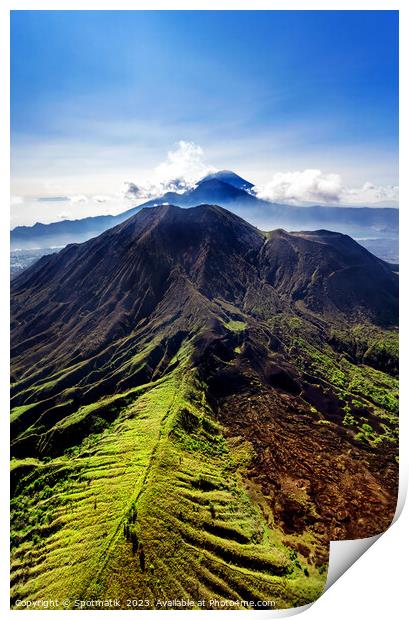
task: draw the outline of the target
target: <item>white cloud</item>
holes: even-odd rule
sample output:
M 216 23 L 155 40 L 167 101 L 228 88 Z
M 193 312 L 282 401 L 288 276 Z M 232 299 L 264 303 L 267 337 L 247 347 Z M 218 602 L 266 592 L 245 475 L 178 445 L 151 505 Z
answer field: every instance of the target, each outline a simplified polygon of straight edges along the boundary
M 345 189 L 343 193 L 343 199 L 349 203 L 370 203 L 393 202 L 397 202 L 399 198 L 399 190 L 398 186 L 390 185 L 385 186 L 375 185 L 373 183 L 367 182 L 361 188 L 355 189 Z
M 166 161 L 157 166 L 154 173 L 154 177 L 160 183 L 176 185 L 180 182 L 183 184 L 193 186 L 204 176 L 210 171 L 211 167 L 205 164 L 203 159 L 204 155 L 202 148 L 194 143 L 181 140 L 178 144 L 178 149 L 168 152 Z
M 262 186 L 255 186 L 254 191 L 258 197 L 272 202 L 296 204 L 306 202 L 314 202 L 335 203 L 339 201 L 340 194 L 342 190 L 342 185 L 340 176 L 336 174 L 324 174 L 321 170 L 315 169 L 307 169 L 303 171 L 285 172 L 286 173 L 279 172 L 273 175 L 271 181 Z
M 109 201 L 112 199 L 108 196 L 104 195 L 96 195 L 92 197 L 93 200 L 98 203 L 104 203 Z
M 73 203 L 84 203 L 88 202 L 88 200 L 87 196 L 80 194 L 79 195 L 75 195 L 71 196 L 68 197 L 68 200 Z
M 11 198 L 11 205 L 14 206 L 23 204 L 24 200 L 24 198 L 20 196 L 12 195 Z
M 254 186 L 253 190 L 257 197 L 266 200 L 273 202 L 298 205 L 315 203 L 322 204 L 370 204 L 382 202 L 393 203 L 398 200 L 398 186 L 377 186 L 367 181 L 361 188 L 348 188 L 344 186 L 340 175 L 333 173 L 324 173 L 318 169 L 307 169 L 303 171 L 281 172 L 275 173 L 270 181 L 263 185 Z
M 168 152 L 166 160 L 158 165 L 154 170 L 152 177 L 143 183 L 126 182 L 125 197 L 133 199 L 148 199 L 159 196 L 167 192 L 183 193 L 185 191 L 193 188 L 202 177 L 216 169 L 206 164 L 204 160 L 204 154 L 202 148 L 194 143 L 181 140 L 175 150 Z

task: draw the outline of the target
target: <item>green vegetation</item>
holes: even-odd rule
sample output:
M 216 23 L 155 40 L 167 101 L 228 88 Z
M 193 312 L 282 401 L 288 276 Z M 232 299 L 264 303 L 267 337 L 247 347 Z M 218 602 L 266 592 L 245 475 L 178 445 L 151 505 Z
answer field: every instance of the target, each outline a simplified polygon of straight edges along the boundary
M 247 325 L 246 322 L 237 320 L 230 320 L 226 322 L 225 321 L 224 326 L 231 331 L 235 332 L 239 332 L 245 330 Z
M 252 445 L 241 438 L 228 438 L 207 402 L 205 386 L 190 365 L 190 344 L 183 345 L 168 362 L 169 372 L 155 380 L 75 408 L 72 401 L 69 409 L 43 437 L 43 457 L 12 460 L 12 480 L 16 490 L 12 503 L 12 601 L 17 598 L 88 597 L 131 596 L 152 599 L 170 594 L 184 598 L 273 598 L 279 607 L 298 606 L 316 598 L 324 585 L 326 570 L 294 552 L 292 539 L 276 528 L 261 496 L 250 496 L 244 478 L 254 455 Z M 316 377 L 322 390 L 330 392 L 339 400 L 340 414 L 339 423 L 359 442 L 368 445 L 397 441 L 397 380 L 390 374 L 370 366 L 352 362 L 331 340 L 298 316 L 280 315 L 268 321 L 298 371 Z M 19 406 L 12 413 L 13 422 L 33 412 L 45 393 L 80 365 L 47 381 L 42 381 L 34 391 L 37 402 Z M 157 339 L 127 361 L 110 362 L 112 368 L 142 369 L 160 343 Z M 318 403 L 307 404 L 318 425 L 333 427 Z M 244 321 L 231 320 L 224 324 L 229 331 L 240 332 L 247 327 Z M 296 495 L 288 493 L 287 500 L 301 506 L 305 500 L 299 490 Z M 312 544 L 306 533 L 295 540 L 303 548 Z M 24 432 L 27 437 L 39 428 L 38 423 Z M 234 353 L 241 353 L 242 346 L 234 345 Z
M 137 597 L 153 601 L 160 597 L 258 599 L 274 599 L 278 608 L 305 604 L 318 596 L 325 583 L 326 565 L 313 554 L 317 542 L 310 531 L 286 534 L 274 524 L 276 519 L 263 493 L 248 481 L 248 471 L 255 457 L 253 445 L 242 436 L 231 437 L 216 416 L 207 399 L 207 386 L 192 364 L 193 345 L 190 340 L 172 349 L 157 337 L 133 350 L 133 337 L 126 337 L 111 357 L 106 354 L 92 363 L 81 362 L 48 378 L 42 377 L 29 389 L 21 379 L 18 397 L 24 402 L 12 411 L 12 425 L 26 424 L 26 430 L 17 437 L 22 442 L 39 436 L 35 457 L 12 459 L 12 482 L 15 493 L 12 502 L 12 600 L 34 598 L 81 598 Z M 263 310 L 263 327 L 281 356 L 284 352 L 297 372 L 322 393 L 322 401 L 302 399 L 320 433 L 338 432 L 338 426 L 357 443 L 371 447 L 397 444 L 398 390 L 386 353 L 374 355 L 380 348 L 380 331 L 358 330 L 354 337 L 363 343 L 359 363 L 340 345 L 342 333 L 332 328 L 326 331 L 297 315 L 281 313 L 267 318 Z M 223 323 L 232 342 L 228 366 L 233 368 L 245 348 L 246 320 L 229 320 Z M 293 487 L 285 493 L 286 503 L 313 522 L 319 517 L 304 488 Z M 80 398 L 69 383 L 77 378 L 97 398 Z M 115 393 L 107 392 L 103 381 L 120 375 Z M 336 403 L 339 411 L 329 417 L 325 408 L 326 397 Z M 50 430 L 44 423 L 44 415 L 56 418 Z M 55 393 L 58 399 L 47 411 L 48 401 Z M 387 333 L 388 348 L 392 348 L 394 334 Z M 376 347 L 367 339 L 374 333 Z
M 219 597 L 239 599 L 257 597 L 275 600 L 280 607 L 302 604 L 317 597 L 322 589 L 325 577 L 313 564 L 295 557 L 285 543 L 285 537 L 267 523 L 261 509 L 249 498 L 242 477 L 252 451 L 248 443 L 226 441 L 223 429 L 212 417 L 201 383 L 192 371 L 179 368 L 162 380 L 82 408 L 59 424 L 60 428 L 74 427 L 81 420 L 117 402 L 120 408 L 113 422 L 100 428 L 61 456 L 46 460 L 26 459 L 25 464 L 35 466 L 20 477 L 12 504 L 12 598 L 86 597 L 135 596 L 152 600 L 165 595 L 194 599 Z M 22 467 L 23 463 L 13 459 L 13 469 Z
M 395 330 L 386 331 L 369 324 L 362 325 L 358 324 L 351 327 L 348 331 L 337 326 L 331 330 L 330 339 L 331 343 L 335 350 L 346 353 L 351 361 L 370 366 L 396 376 L 398 372 L 399 350 L 398 332 Z
M 332 394 L 338 400 L 343 427 L 352 429 L 356 440 L 373 445 L 378 445 L 383 442 L 398 442 L 398 381 L 394 374 L 397 368 L 398 350 L 398 336 L 396 331 L 381 330 L 375 326 L 363 325 L 354 325 L 349 332 L 333 326 L 326 332 L 313 327 L 311 323 L 297 316 L 281 314 L 269 322 L 280 336 L 293 362 L 302 373 L 315 376 L 324 393 Z M 375 351 L 382 351 L 382 356 L 375 355 Z M 372 419 L 371 430 L 367 429 Z

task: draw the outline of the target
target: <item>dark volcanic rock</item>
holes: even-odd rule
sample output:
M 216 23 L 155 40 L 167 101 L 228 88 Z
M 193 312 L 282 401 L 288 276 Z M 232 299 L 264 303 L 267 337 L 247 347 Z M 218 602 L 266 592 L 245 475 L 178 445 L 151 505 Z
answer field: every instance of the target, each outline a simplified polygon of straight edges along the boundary
M 182 313 L 187 321 L 195 317 L 203 323 L 212 318 L 214 301 L 222 300 L 246 311 L 255 297 L 263 290 L 262 302 L 268 315 L 283 307 L 296 304 L 310 311 L 385 324 L 396 324 L 398 307 L 398 278 L 383 261 L 375 257 L 347 236 L 326 231 L 294 233 L 277 230 L 265 235 L 237 216 L 217 206 L 200 206 L 188 210 L 166 205 L 142 211 L 122 224 L 83 244 L 69 246 L 57 254 L 45 257 L 14 280 L 12 287 L 13 354 L 31 363 L 44 356 L 66 363 L 77 357 L 95 353 L 116 338 L 129 334 L 142 321 L 157 316 L 162 322 Z

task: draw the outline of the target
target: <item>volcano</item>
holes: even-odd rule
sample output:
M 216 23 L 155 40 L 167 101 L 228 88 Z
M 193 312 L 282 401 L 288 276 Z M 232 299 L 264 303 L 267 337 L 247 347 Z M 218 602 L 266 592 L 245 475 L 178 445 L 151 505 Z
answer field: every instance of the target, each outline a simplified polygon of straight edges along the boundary
M 204 204 L 216 204 L 229 210 L 262 229 L 280 228 L 295 230 L 304 227 L 310 230 L 324 226 L 332 230 L 350 234 L 358 239 L 375 238 L 395 239 L 398 228 L 398 210 L 393 208 L 379 208 L 331 206 L 306 206 L 300 207 L 277 204 L 258 198 L 253 191 L 254 185 L 232 171 L 224 170 L 206 175 L 193 187 L 180 192 L 169 192 L 116 215 L 103 215 L 74 220 L 66 220 L 47 224 L 37 223 L 33 226 L 19 226 L 11 231 L 11 249 L 32 249 L 62 247 L 70 243 L 83 242 L 127 220 L 144 208 L 162 205 L 173 205 L 189 208 Z
M 318 597 L 325 583 L 330 540 L 369 537 L 386 529 L 394 514 L 397 490 L 397 351 L 398 281 L 393 269 L 346 235 L 325 230 L 290 232 L 279 229 L 265 233 L 220 206 L 202 204 L 193 208 L 164 205 L 148 207 L 95 238 L 40 259 L 12 282 L 12 601 L 38 596 L 75 599 L 117 597 L 146 600 L 146 608 L 156 608 L 159 598 L 259 600 L 275 599 L 277 608 L 304 605 Z M 246 192 L 216 177 L 206 179 L 196 190 Z M 30 557 L 36 557 L 35 574 L 24 572 Z

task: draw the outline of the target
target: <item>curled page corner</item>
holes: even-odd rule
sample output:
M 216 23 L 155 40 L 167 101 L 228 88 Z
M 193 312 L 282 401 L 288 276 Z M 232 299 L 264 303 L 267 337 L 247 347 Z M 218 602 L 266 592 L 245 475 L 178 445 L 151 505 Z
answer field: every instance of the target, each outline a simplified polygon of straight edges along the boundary
M 405 468 L 400 467 L 399 476 L 399 489 L 395 513 L 390 525 L 385 531 L 374 536 L 362 539 L 331 541 L 330 546 L 328 570 L 326 584 L 320 596 L 324 595 L 325 592 L 390 528 L 397 521 L 401 514 L 407 498 L 408 483 L 408 479 Z M 304 612 L 312 606 L 315 601 L 302 606 L 288 609 L 274 610 L 269 610 L 268 616 L 273 618 L 294 616 Z
M 330 543 L 329 564 L 326 584 L 323 593 L 327 591 L 374 543 L 382 536 L 382 533 L 372 537 L 361 539 L 350 540 L 332 541 Z
M 382 535 L 382 533 L 375 536 L 363 539 L 334 541 L 330 542 L 329 564 L 326 583 L 324 589 L 321 594 L 321 596 L 357 561 Z M 282 617 L 287 617 L 297 615 L 309 609 L 315 601 L 305 605 L 285 610 L 269 610 L 268 616 L 273 618 Z
M 326 584 L 322 594 L 324 594 L 355 562 L 386 532 L 382 532 L 374 536 L 362 539 L 333 541 L 330 542 L 330 547 L 328 571 Z M 406 500 L 407 492 L 407 477 L 403 473 L 401 468 L 399 479 L 399 490 L 395 513 L 392 521 L 389 527 L 392 527 L 401 514 Z

